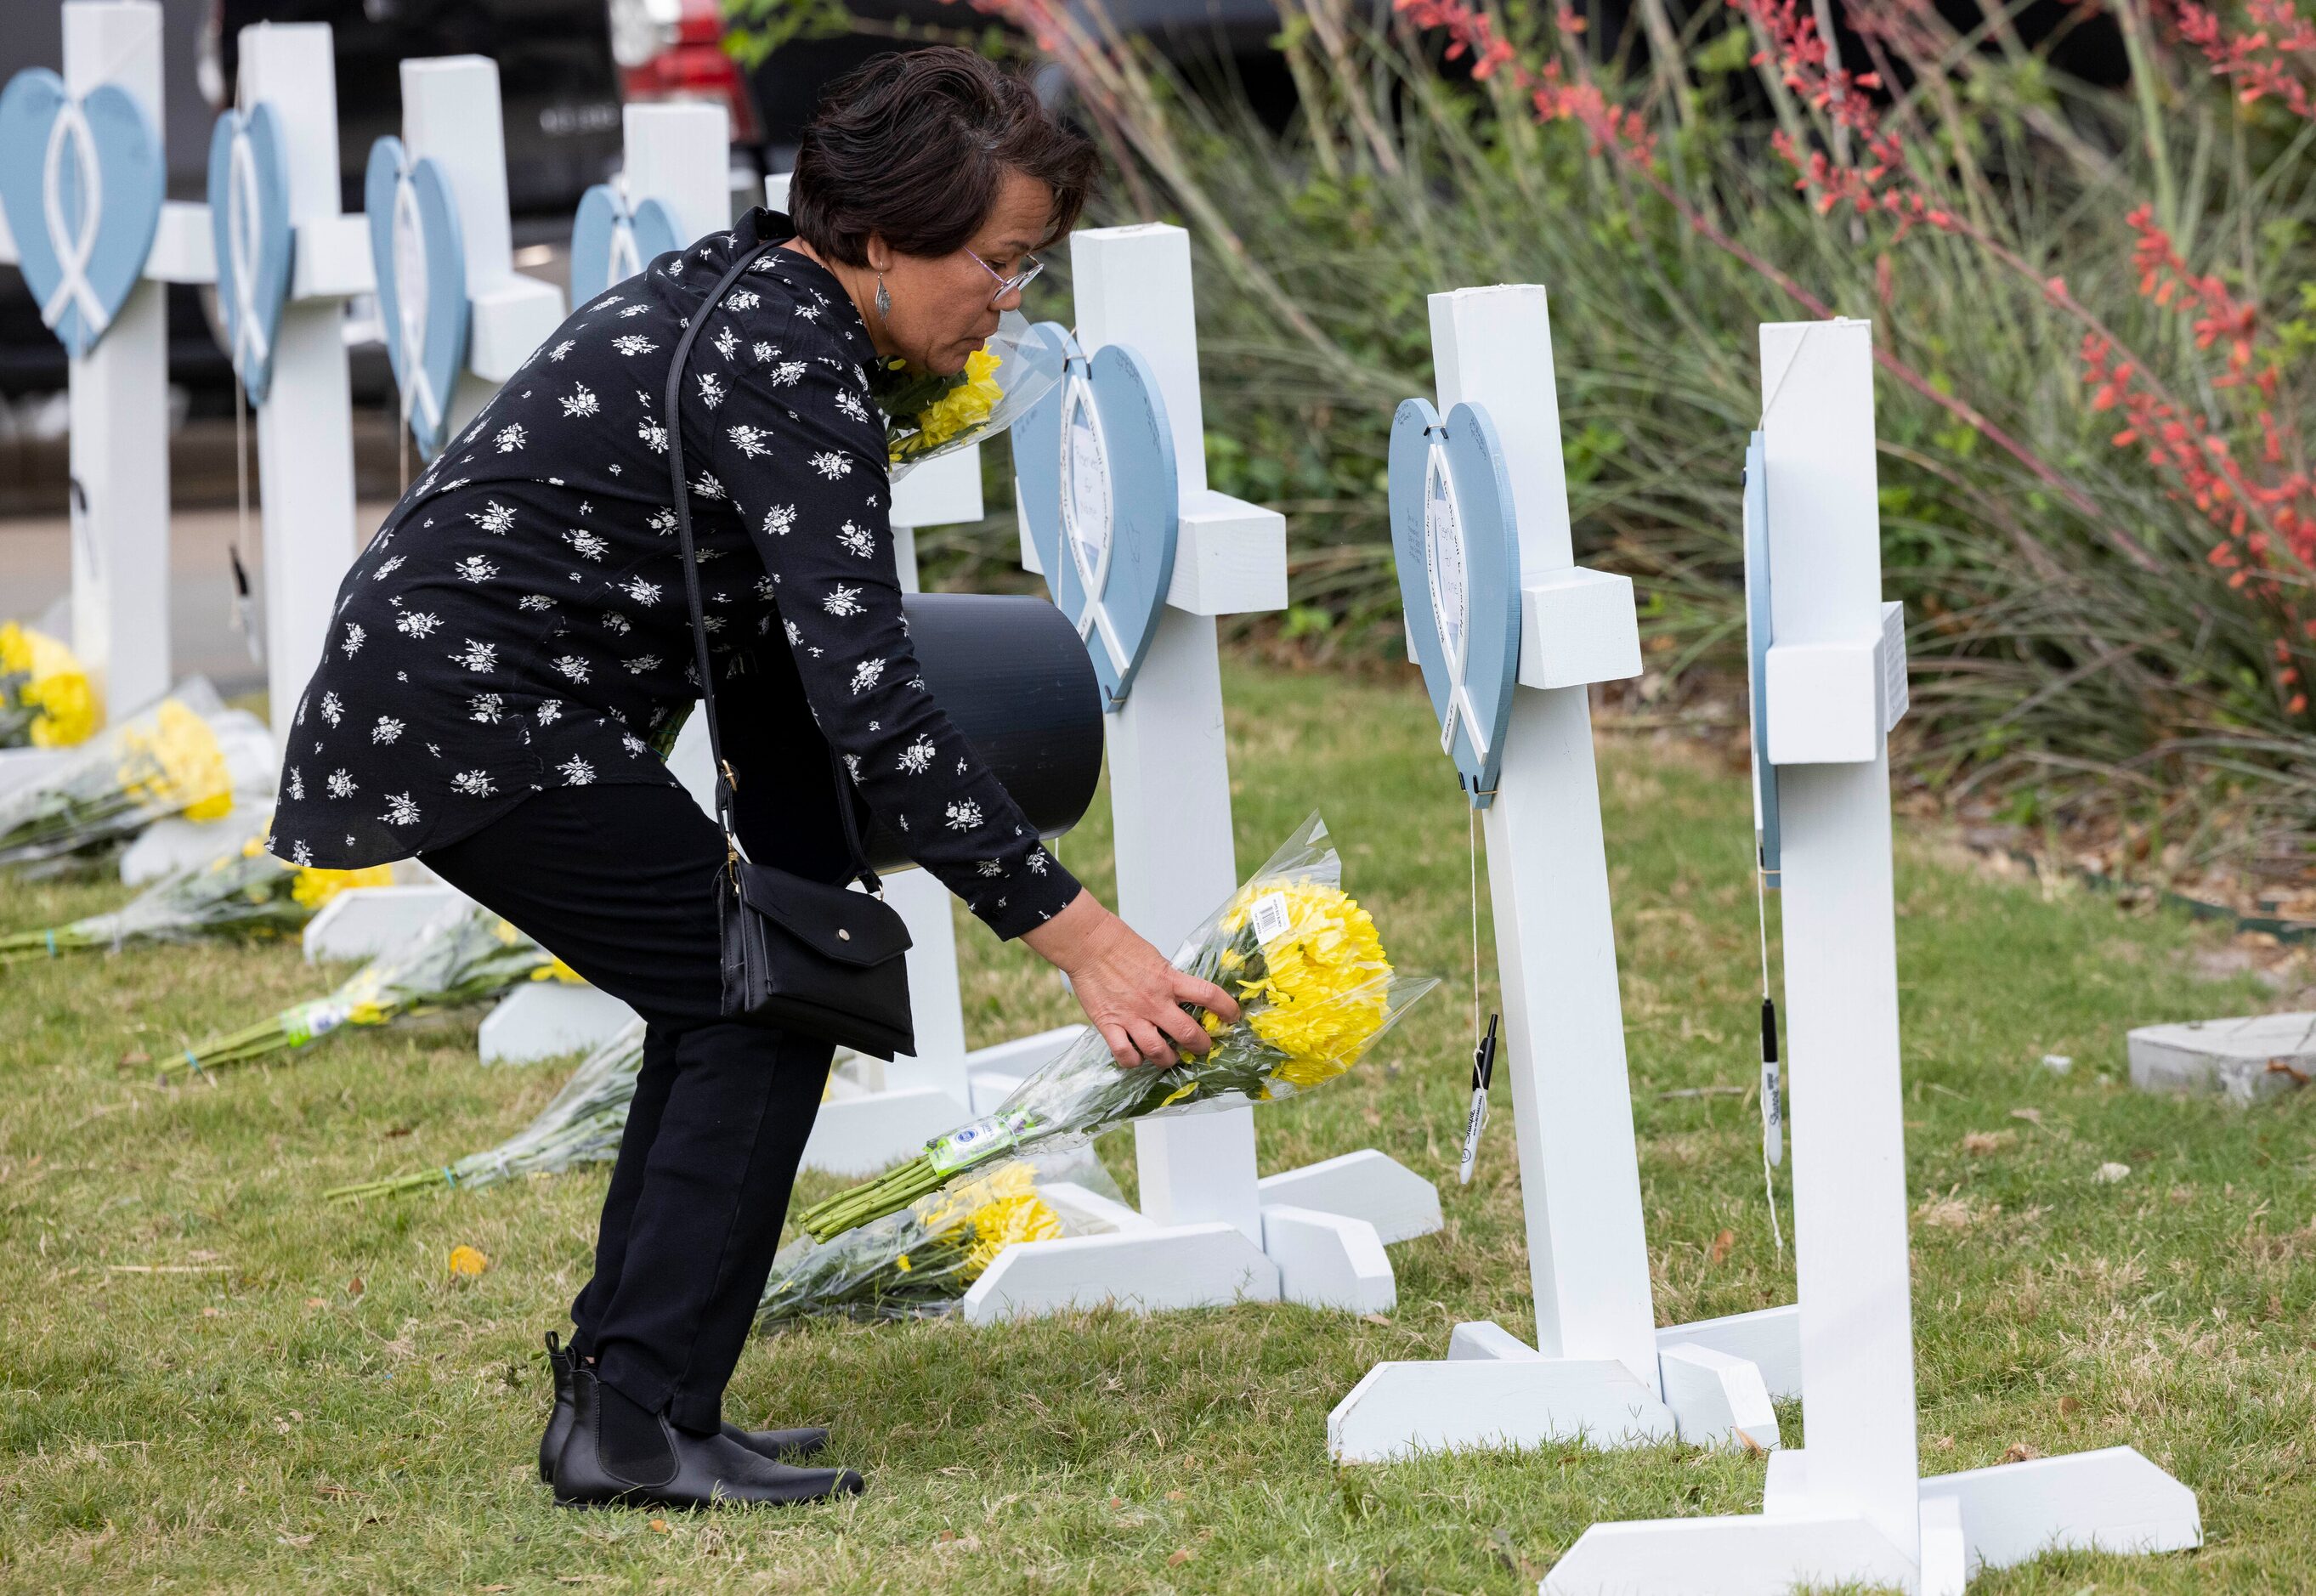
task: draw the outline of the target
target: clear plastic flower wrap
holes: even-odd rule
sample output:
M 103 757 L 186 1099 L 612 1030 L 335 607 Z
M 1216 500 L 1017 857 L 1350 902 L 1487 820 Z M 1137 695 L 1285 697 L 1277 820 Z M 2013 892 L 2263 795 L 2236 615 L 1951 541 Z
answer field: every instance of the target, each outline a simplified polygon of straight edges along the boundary
M 343 1202 L 404 1194 L 441 1187 L 458 1189 L 613 1161 L 622 1138 L 642 1060 L 646 1022 L 638 1019 L 629 1023 L 580 1064 L 549 1103 L 523 1129 L 496 1146 L 436 1168 L 339 1188 L 325 1192 L 325 1201 Z
M 1213 1044 L 1205 1057 L 1184 1057 L 1169 1067 L 1119 1068 L 1101 1037 L 1090 1030 L 1015 1090 L 994 1112 L 936 1139 L 917 1157 L 806 1211 L 799 1223 L 822 1242 L 903 1208 L 960 1172 L 1006 1152 L 1084 1145 L 1109 1129 L 1145 1118 L 1189 1112 L 1225 1100 L 1270 1103 L 1323 1084 L 1353 1065 L 1437 980 L 1394 971 L 1368 912 L 1342 890 L 1341 860 L 1316 813 L 1183 943 L 1172 962 L 1229 990 L 1243 1006 L 1238 1021 L 1201 1015 Z
M 388 885 L 392 867 L 337 870 L 292 865 L 276 859 L 263 849 L 261 818 L 260 834 L 247 839 L 239 850 L 164 877 L 120 909 L 51 928 L 0 935 L 0 966 L 81 950 L 115 950 L 131 941 L 186 941 L 203 935 L 261 936 L 297 932 L 330 900 L 348 887 Z
M 309 1046 L 345 1026 L 375 1026 L 495 997 L 524 980 L 563 979 L 576 983 L 580 978 L 506 921 L 469 901 L 447 907 L 409 941 L 365 964 L 329 995 L 294 1006 L 251 1026 L 212 1038 L 161 1065 L 165 1075 L 178 1069 L 202 1073 Z
M 1043 341 L 1030 336 L 1030 325 L 1017 312 L 1004 312 L 996 333 L 968 358 L 964 372 L 947 377 L 913 370 L 898 358 L 882 362 L 872 378 L 872 395 L 886 416 L 889 475 L 895 483 L 915 466 L 1005 431 L 1061 379 L 1061 363 Z
M 82 744 L 58 770 L 0 794 L 0 866 L 38 863 L 125 840 L 154 821 L 177 814 L 194 820 L 218 819 L 233 811 L 236 795 L 271 796 L 278 769 L 272 738 L 263 723 L 245 712 L 227 709 L 205 678 L 191 678 L 165 699 Z
M 824 1243 L 801 1235 L 777 1255 L 758 1314 L 759 1328 L 812 1316 L 834 1315 L 875 1319 L 935 1315 L 953 1311 L 1007 1245 L 1109 1230 L 1091 1205 L 1072 1199 L 1083 1191 L 1111 1203 L 1123 1202 L 1117 1187 L 1088 1148 L 1050 1150 L 981 1165 L 948 1186 Z

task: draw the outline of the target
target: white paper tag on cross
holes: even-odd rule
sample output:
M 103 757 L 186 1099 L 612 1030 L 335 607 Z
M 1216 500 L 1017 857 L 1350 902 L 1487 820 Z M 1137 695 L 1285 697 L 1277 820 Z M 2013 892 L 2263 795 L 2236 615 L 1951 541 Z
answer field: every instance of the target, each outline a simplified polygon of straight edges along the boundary
M 1291 931 L 1291 921 L 1284 893 L 1273 892 L 1258 898 L 1251 906 L 1250 916 L 1258 945 L 1265 948 Z

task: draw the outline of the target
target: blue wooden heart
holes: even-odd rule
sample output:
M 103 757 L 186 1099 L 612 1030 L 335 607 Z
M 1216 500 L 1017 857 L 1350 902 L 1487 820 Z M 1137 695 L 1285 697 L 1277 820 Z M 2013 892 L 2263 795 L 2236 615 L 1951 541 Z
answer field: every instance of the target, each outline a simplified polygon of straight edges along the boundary
M 166 181 L 159 139 L 143 109 L 125 89 L 106 83 L 76 101 L 56 72 L 31 67 L 17 74 L 0 94 L 0 201 L 18 250 L 20 269 L 46 324 L 75 357 L 87 354 L 102 337 L 141 276 L 158 227 Z
M 1054 350 L 1064 367 L 1061 382 L 1015 424 L 1015 461 L 1021 508 L 1054 601 L 1084 637 L 1109 713 L 1125 701 L 1157 627 L 1171 581 L 1179 524 L 1179 488 L 1172 439 L 1157 381 L 1145 360 L 1129 346 L 1111 343 L 1088 361 L 1070 335 L 1055 324 L 1041 324 L 1032 332 Z
M 1759 865 L 1768 889 L 1778 888 L 1781 869 L 1781 838 L 1777 768 L 1768 759 L 1766 656 L 1774 638 L 1771 578 L 1768 539 L 1768 497 L 1765 436 L 1758 430 L 1749 436 L 1742 482 L 1742 537 L 1747 617 L 1752 773 Z
M 469 315 L 463 249 L 455 204 L 443 169 L 430 157 L 413 161 L 399 139 L 388 136 L 374 143 L 366 172 L 365 202 L 380 314 L 405 420 L 423 454 L 431 458 L 446 440 L 454 388 L 466 360 Z
M 263 406 L 268 394 L 275 344 L 292 277 L 295 237 L 290 217 L 286 156 L 280 121 L 270 105 L 261 103 L 246 113 L 229 110 L 217 119 L 210 145 L 208 194 L 217 270 L 218 301 L 233 365 L 252 405 Z
M 1403 402 L 1394 415 L 1388 456 L 1389 514 L 1405 624 L 1442 732 L 1442 748 L 1451 756 L 1474 808 L 1490 807 L 1495 793 L 1518 670 L 1521 618 L 1518 531 L 1501 447 L 1484 407 L 1466 403 L 1455 406 L 1444 424 L 1431 404 L 1417 397 Z
M 611 184 L 596 184 L 583 192 L 575 219 L 571 250 L 570 282 L 573 306 L 583 306 L 612 285 L 637 273 L 655 258 L 683 246 L 673 214 L 663 201 L 650 197 L 630 207 L 622 190 Z

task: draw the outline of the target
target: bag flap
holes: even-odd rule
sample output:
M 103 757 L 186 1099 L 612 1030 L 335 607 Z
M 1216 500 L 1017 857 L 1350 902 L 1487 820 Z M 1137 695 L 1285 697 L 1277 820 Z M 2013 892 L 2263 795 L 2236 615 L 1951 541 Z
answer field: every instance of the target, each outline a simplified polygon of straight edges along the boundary
M 913 941 L 900 915 L 882 900 L 844 886 L 818 883 L 771 867 L 744 862 L 739 865 L 740 896 L 745 904 L 811 948 L 840 962 L 863 967 L 877 965 L 904 955 Z

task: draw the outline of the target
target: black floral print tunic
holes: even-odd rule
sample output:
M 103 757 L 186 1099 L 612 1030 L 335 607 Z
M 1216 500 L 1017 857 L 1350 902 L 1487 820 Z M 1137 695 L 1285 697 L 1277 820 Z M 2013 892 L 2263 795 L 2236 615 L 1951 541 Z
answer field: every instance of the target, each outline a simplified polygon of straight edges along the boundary
M 792 235 L 787 217 L 758 209 L 733 229 L 664 257 L 575 312 L 405 494 L 342 584 L 325 659 L 298 706 L 270 845 L 284 858 L 334 869 L 384 863 L 458 841 L 549 786 L 675 781 L 654 747 L 699 695 L 668 477 L 668 426 L 681 424 L 706 621 L 719 690 L 759 646 L 788 648 L 809 709 L 869 805 L 929 868 L 1002 937 L 1048 919 L 1079 890 L 925 690 L 907 634 L 889 529 L 883 419 L 868 395 L 869 334 L 835 278 L 800 254 L 767 251 L 729 289 L 692 345 L 679 418 L 663 415 L 668 362 L 690 319 L 737 254 Z

